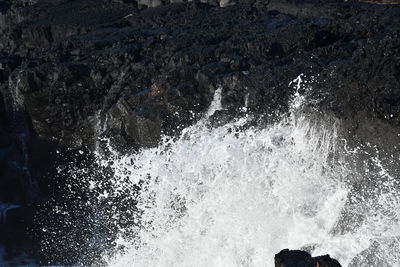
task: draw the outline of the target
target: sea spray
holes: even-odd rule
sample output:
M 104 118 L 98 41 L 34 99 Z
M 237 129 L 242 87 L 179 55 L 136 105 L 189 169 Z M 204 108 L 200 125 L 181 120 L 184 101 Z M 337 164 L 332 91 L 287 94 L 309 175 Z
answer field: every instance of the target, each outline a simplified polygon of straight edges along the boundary
M 294 98 L 290 116 L 283 116 L 281 121 L 265 129 L 245 126 L 250 118 L 243 117 L 217 128 L 210 128 L 207 120 L 220 104 L 220 91 L 217 90 L 212 104 L 204 119 L 184 130 L 178 140 L 165 137 L 159 147 L 145 150 L 113 162 L 113 169 L 118 173 L 125 173 L 127 168 L 132 168 L 130 179 L 133 183 L 143 183 L 136 207 L 143 212 L 136 230 L 137 236 L 131 240 L 121 240 L 128 250 L 109 259 L 109 266 L 271 266 L 274 254 L 286 247 L 298 248 L 309 244 L 313 245 L 330 238 L 330 232 L 346 202 L 347 190 L 340 182 L 347 172 L 331 163 L 331 156 L 336 136 L 335 126 L 323 127 L 308 120 L 298 109 L 301 104 L 299 94 Z M 298 91 L 301 80 L 296 85 Z
M 276 252 L 283 248 L 290 247 L 294 248 L 317 243 L 324 238 L 328 238 L 330 230 L 334 225 L 344 204 L 347 192 L 336 179 L 338 172 L 329 165 L 329 152 L 331 133 L 327 132 L 321 133 L 304 121 L 290 122 L 290 120 L 278 124 L 264 130 L 250 129 L 243 131 L 238 130 L 245 120 L 238 121 L 213 130 L 197 125 L 178 141 L 162 145 L 156 149 L 146 150 L 135 156 L 132 160 L 135 164 L 136 169 L 131 178 L 135 182 L 145 181 L 145 185 L 140 194 L 138 206 L 143 212 L 138 232 L 138 240 L 127 254 L 110 262 L 112 266 L 266 266 Z M 323 141 L 319 140 L 320 134 L 325 136 Z
M 92 233 L 85 240 L 93 245 L 91 249 L 80 251 L 87 253 L 97 252 L 87 258 L 94 259 L 99 251 L 105 251 L 103 259 L 109 267 L 145 266 L 273 266 L 273 256 L 283 248 L 309 250 L 313 255 L 329 254 L 340 261 L 343 266 L 399 266 L 399 240 L 400 198 L 398 182 L 380 159 L 379 151 L 369 144 L 360 144 L 355 148 L 350 148 L 346 138 L 341 132 L 340 122 L 330 116 L 304 109 L 307 91 L 313 89 L 304 83 L 305 77 L 300 76 L 291 83 L 295 90 L 288 113 L 282 114 L 276 122 L 264 127 L 254 126 L 254 117 L 246 114 L 218 127 L 213 127 L 209 119 L 217 110 L 224 109 L 221 103 L 222 89 L 218 88 L 209 109 L 197 123 L 183 130 L 178 137 L 162 136 L 159 146 L 128 155 L 120 155 L 106 142 L 109 151 L 105 154 L 97 153 L 96 169 L 81 168 L 74 162 L 74 168 L 61 170 L 70 173 L 74 183 L 73 187 L 86 192 L 84 210 L 88 217 L 76 227 L 75 236 L 83 230 L 85 234 Z M 83 245 L 67 238 L 63 242 L 74 242 L 79 246 Z M 72 189 L 72 199 L 76 199 Z
M 216 92 L 214 101 L 204 119 L 184 130 L 178 139 L 165 137 L 157 148 L 143 150 L 138 154 L 121 157 L 111 165 L 117 174 L 125 175 L 127 170 L 131 170 L 129 178 L 132 183 L 142 184 L 137 207 L 142 213 L 134 229 L 135 237 L 130 239 L 121 238 L 118 243 L 126 249 L 108 258 L 108 266 L 273 266 L 273 255 L 285 248 L 304 248 L 315 254 L 329 254 L 339 259 L 344 266 L 367 266 L 383 257 L 387 266 L 398 266 L 399 229 L 397 223 L 400 217 L 398 212 L 399 194 L 393 187 L 397 184 L 392 176 L 389 180 L 385 169 L 380 165 L 380 171 L 369 173 L 370 177 L 358 177 L 350 162 L 357 160 L 357 155 L 345 152 L 337 135 L 337 122 L 329 118 L 302 112 L 301 107 L 305 98 L 298 93 L 302 82 L 300 75 L 295 81 L 296 93 L 292 101 L 289 114 L 283 115 L 280 121 L 266 128 L 246 127 L 249 117 L 239 118 L 225 125 L 215 128 L 209 127 L 208 118 L 220 104 L 220 91 Z M 354 189 L 354 182 L 363 179 L 377 179 L 376 174 L 387 177 L 381 187 L 386 189 L 386 194 L 379 195 L 378 188 L 371 199 Z M 376 243 L 380 249 L 376 254 L 364 255 Z M 351 231 L 338 231 L 344 224 L 354 224 Z M 362 217 L 358 216 L 361 209 L 369 215 Z M 359 220 L 342 220 L 355 215 Z M 361 201 L 352 204 L 352 198 Z M 377 157 L 375 167 L 380 164 Z

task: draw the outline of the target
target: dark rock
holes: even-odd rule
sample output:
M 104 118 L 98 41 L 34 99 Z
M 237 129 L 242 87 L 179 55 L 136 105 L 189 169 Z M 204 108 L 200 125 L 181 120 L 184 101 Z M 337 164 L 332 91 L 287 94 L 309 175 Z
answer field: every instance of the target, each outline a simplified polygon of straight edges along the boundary
M 169 0 L 165 1 L 159 0 L 137 0 L 138 5 L 148 7 L 158 7 L 167 4 L 180 3 L 184 3 L 191 2 L 191 0 Z M 201 3 L 202 3 L 214 6 L 226 7 L 229 6 L 234 5 L 239 1 L 235 0 L 197 0 Z
M 8 81 L 8 78 L 13 71 L 19 66 L 20 66 L 22 59 L 18 56 L 10 56 L 8 57 L 0 57 L 0 83 L 3 83 Z
M 307 252 L 299 250 L 291 250 L 285 249 L 275 255 L 275 267 L 342 267 L 337 260 L 333 259 L 328 255 L 313 257 Z
M 67 0 L 9 1 L 0 1 L 0 138 L 0 201 L 15 202 L 22 206 L 37 207 L 57 196 L 75 205 L 66 205 L 70 211 L 79 205 L 66 197 L 65 183 L 70 182 L 66 176 L 54 181 L 57 174 L 56 166 L 65 167 L 68 161 L 78 157 L 70 151 L 92 151 L 103 148 L 102 138 L 109 138 L 114 148 L 121 152 L 134 152 L 141 148 L 157 146 L 161 134 L 176 135 L 182 128 L 197 121 L 207 109 L 217 88 L 222 88 L 222 103 L 224 110 L 218 111 L 211 118 L 211 125 L 218 126 L 247 111 L 261 124 L 272 120 L 287 110 L 294 88 L 288 84 L 301 73 L 310 83 L 311 90 L 302 89 L 312 101 L 310 107 L 336 116 L 343 124 L 343 134 L 351 136 L 355 143 L 362 141 L 381 145 L 382 151 L 386 148 L 398 151 L 400 119 L 400 45 L 399 41 L 400 9 L 399 5 L 375 5 L 361 1 L 317 0 L 246 0 L 238 1 L 214 0 L 188 1 L 174 0 L 168 1 L 98 0 L 76 1 Z M 372 1 L 382 4 L 396 1 Z M 94 162 L 81 160 L 89 165 Z M 77 257 L 80 248 L 75 248 Z

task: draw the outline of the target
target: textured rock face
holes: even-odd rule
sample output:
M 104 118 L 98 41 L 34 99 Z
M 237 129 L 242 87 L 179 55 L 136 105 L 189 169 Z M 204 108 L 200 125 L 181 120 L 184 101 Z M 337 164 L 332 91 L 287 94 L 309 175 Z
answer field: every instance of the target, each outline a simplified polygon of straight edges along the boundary
M 182 1 L 140 0 L 136 1 L 92 0 L 79 1 L 59 0 L 39 0 L 35 1 L 0 1 L 0 136 L 0 201 L 35 206 L 47 200 L 51 194 L 58 195 L 60 184 L 51 179 L 57 165 L 63 165 L 63 159 L 57 159 L 56 152 L 67 153 L 67 149 L 102 149 L 101 138 L 110 138 L 113 146 L 120 151 L 134 151 L 140 148 L 156 146 L 162 132 L 172 135 L 197 120 L 208 107 L 216 89 L 222 87 L 222 100 L 225 110 L 213 118 L 215 125 L 240 114 L 244 105 L 262 123 L 287 110 L 287 103 L 294 90 L 288 83 L 302 73 L 305 79 L 313 80 L 313 90 L 307 93 L 313 100 L 313 108 L 333 114 L 343 121 L 345 130 L 357 140 L 366 140 L 396 149 L 399 143 L 398 128 L 400 124 L 400 6 L 375 4 L 354 2 L 306 0 L 237 1 L 219 0 Z
M 396 98 L 398 67 L 396 56 L 398 52 L 397 23 L 398 7 L 381 6 L 373 10 L 370 5 L 300 2 L 295 3 L 279 1 L 244 3 L 225 9 L 199 3 L 178 4 L 152 9 L 138 10 L 135 4 L 102 2 L 103 9 L 94 0 L 83 3 L 65 1 L 51 2 L 43 1 L 33 5 L 14 6 L 3 14 L 8 20 L 8 26 L 4 28 L 2 68 L 3 93 L 7 110 L 12 110 L 13 94 L 18 91 L 32 123 L 33 130 L 40 136 L 53 140 L 66 147 L 78 147 L 82 145 L 93 145 L 93 136 L 97 134 L 106 136 L 111 132 L 120 136 L 118 143 L 131 147 L 154 144 L 157 139 L 144 141 L 134 129 L 135 123 L 147 121 L 155 136 L 162 130 L 169 132 L 181 123 L 190 124 L 193 112 L 198 113 L 206 108 L 217 86 L 224 87 L 224 104 L 234 112 L 242 105 L 247 94 L 249 109 L 260 114 L 269 114 L 284 106 L 291 90 L 286 84 L 303 71 L 307 75 L 320 75 L 321 90 L 315 90 L 316 97 L 323 95 L 327 107 L 339 116 L 353 118 L 355 113 L 365 111 L 391 124 L 397 124 L 398 102 Z
M 313 257 L 308 253 L 304 251 L 296 250 L 291 250 L 285 249 L 275 255 L 275 267 L 341 267 L 337 260 L 333 259 L 328 255 Z
M 196 2 L 196 0 L 169 0 L 165 1 L 159 0 L 137 0 L 137 4 L 140 6 L 152 7 L 156 7 L 161 6 L 166 4 L 177 3 L 185 3 Z M 233 5 L 238 3 L 238 1 L 236 0 L 197 0 L 198 3 L 202 3 L 211 5 L 216 6 L 225 7 Z

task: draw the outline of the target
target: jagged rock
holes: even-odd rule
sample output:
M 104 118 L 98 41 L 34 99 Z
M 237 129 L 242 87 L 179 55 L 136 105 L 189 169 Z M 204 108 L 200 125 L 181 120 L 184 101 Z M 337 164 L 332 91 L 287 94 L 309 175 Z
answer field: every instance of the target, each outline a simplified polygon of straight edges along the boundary
M 307 252 L 299 250 L 291 250 L 285 249 L 275 255 L 275 267 L 342 267 L 337 260 L 333 259 L 328 255 L 313 257 Z
M 294 89 L 288 84 L 301 73 L 305 80 L 313 80 L 312 89 L 305 93 L 314 100 L 311 107 L 334 115 L 343 122 L 344 133 L 356 140 L 362 140 L 397 150 L 400 139 L 398 132 L 400 125 L 400 42 L 400 7 L 395 5 L 375 5 L 355 1 L 323 0 L 244 0 L 240 1 L 214 0 L 189 1 L 173 0 L 168 1 L 100 0 L 75 1 L 67 0 L 7 1 L 0 1 L 0 153 L 0 200 L 36 205 L 42 203 L 51 195 L 63 195 L 62 182 L 54 182 L 55 165 L 63 166 L 68 159 L 54 160 L 56 151 L 63 155 L 79 150 L 92 151 L 101 147 L 99 139 L 108 138 L 117 150 L 134 152 L 139 148 L 156 146 L 162 133 L 171 135 L 179 134 L 179 130 L 199 119 L 207 109 L 217 88 L 221 88 L 224 111 L 217 112 L 211 119 L 211 124 L 220 125 L 241 114 L 243 107 L 261 123 L 274 119 L 276 115 L 286 111 Z
M 163 0 L 137 0 L 138 5 L 144 6 L 147 7 L 158 7 L 167 4 L 181 3 L 196 2 L 196 1 L 201 3 L 208 4 L 214 6 L 227 7 L 235 4 L 239 1 L 235 0 Z

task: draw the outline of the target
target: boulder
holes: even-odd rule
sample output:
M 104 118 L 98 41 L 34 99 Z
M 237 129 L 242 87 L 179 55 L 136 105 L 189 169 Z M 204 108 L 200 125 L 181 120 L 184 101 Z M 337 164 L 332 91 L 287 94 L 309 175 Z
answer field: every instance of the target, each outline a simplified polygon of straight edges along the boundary
M 285 249 L 275 255 L 275 267 L 342 267 L 337 260 L 333 259 L 328 255 L 313 257 L 307 252 L 299 250 L 293 250 Z

